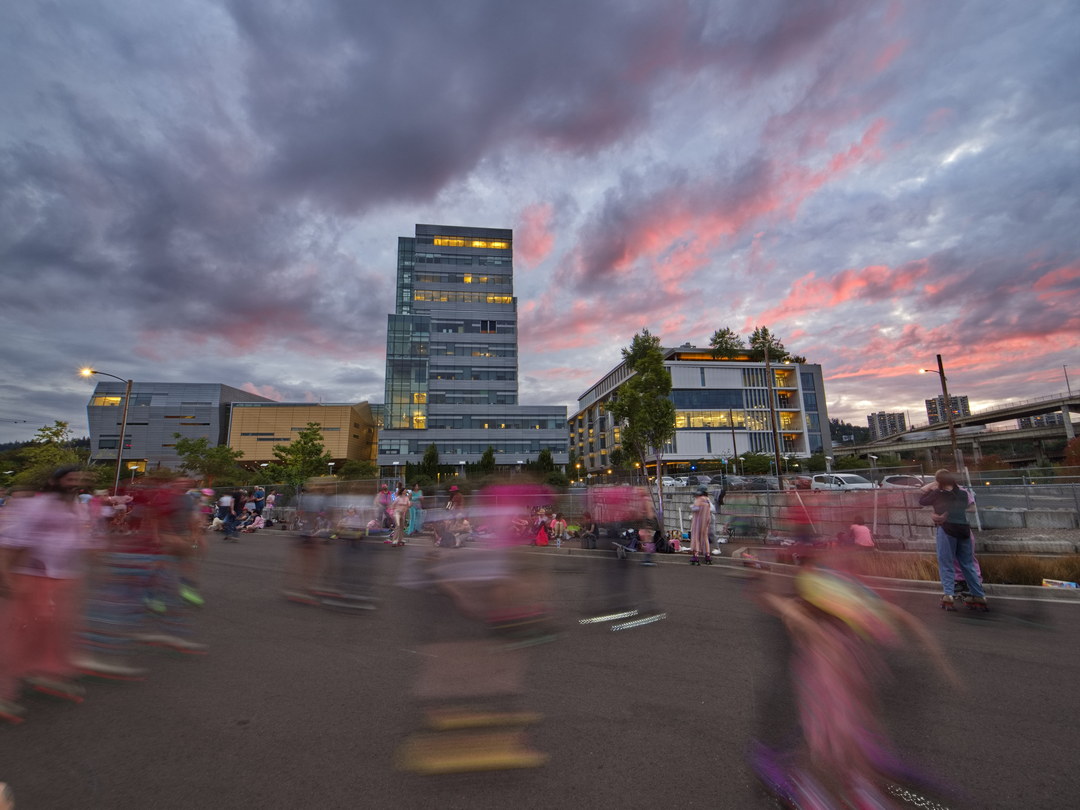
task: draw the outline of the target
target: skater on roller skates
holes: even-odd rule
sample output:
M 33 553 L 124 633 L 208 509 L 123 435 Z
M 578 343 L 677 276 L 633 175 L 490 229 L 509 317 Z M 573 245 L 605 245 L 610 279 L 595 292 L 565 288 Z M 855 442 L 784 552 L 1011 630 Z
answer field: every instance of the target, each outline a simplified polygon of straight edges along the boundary
M 935 480 L 920 490 L 919 505 L 933 507 L 932 519 L 936 529 L 936 546 L 940 579 L 943 590 L 941 605 L 944 610 L 955 610 L 956 603 L 954 565 L 958 563 L 970 593 L 967 602 L 970 609 L 987 610 L 987 604 L 980 575 L 975 564 L 973 536 L 967 513 L 975 508 L 974 498 L 969 492 L 958 485 L 957 478 L 953 472 L 943 469 L 935 473 Z
M 751 766 L 768 789 L 795 808 L 882 808 L 894 806 L 887 795 L 886 784 L 896 781 L 920 787 L 928 782 L 905 764 L 889 739 L 879 710 L 875 685 L 888 671 L 885 650 L 901 646 L 906 636 L 919 640 L 952 684 L 959 683 L 937 642 L 913 616 L 888 602 L 848 574 L 816 566 L 812 555 L 794 577 L 795 595 L 762 594 L 763 605 L 782 619 L 792 641 L 791 681 L 795 695 L 803 741 L 798 747 L 785 751 L 757 743 L 751 749 Z
M 711 549 L 709 543 L 709 530 L 712 520 L 712 507 L 707 488 L 701 485 L 695 492 L 694 500 L 690 508 L 692 513 L 690 536 L 691 558 L 690 565 L 700 565 L 703 557 L 705 564 L 711 564 Z

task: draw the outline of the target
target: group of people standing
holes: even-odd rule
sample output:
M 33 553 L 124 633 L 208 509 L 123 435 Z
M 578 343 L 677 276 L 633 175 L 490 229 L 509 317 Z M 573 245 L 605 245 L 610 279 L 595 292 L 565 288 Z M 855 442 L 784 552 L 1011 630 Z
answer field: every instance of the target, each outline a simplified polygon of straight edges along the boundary
M 131 663 L 138 645 L 159 646 L 186 653 L 204 653 L 206 648 L 191 639 L 191 609 L 204 603 L 197 587 L 204 527 L 189 479 L 148 479 L 129 489 L 121 506 L 126 517 L 121 524 L 104 514 L 106 501 L 83 498 L 89 475 L 79 467 L 61 467 L 52 474 L 43 490 L 32 497 L 14 498 L 0 511 L 0 720 L 19 723 L 26 712 L 20 698 L 27 689 L 80 703 L 85 693 L 79 675 L 136 680 L 146 672 Z

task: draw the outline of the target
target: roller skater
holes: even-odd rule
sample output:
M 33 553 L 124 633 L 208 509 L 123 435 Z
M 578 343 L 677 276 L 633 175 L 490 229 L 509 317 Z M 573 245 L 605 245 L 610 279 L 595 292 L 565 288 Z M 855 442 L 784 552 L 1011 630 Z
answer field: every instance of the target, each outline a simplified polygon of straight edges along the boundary
M 711 563 L 711 551 L 708 534 L 712 515 L 712 506 L 706 487 L 702 486 L 695 491 L 694 501 L 691 506 L 692 516 L 690 534 L 691 557 L 690 565 L 700 565 L 703 557 L 707 565 Z
M 958 564 L 971 595 L 965 600 L 972 610 L 988 611 L 981 579 L 974 558 L 974 540 L 967 513 L 976 508 L 973 495 L 959 486 L 956 475 L 952 471 L 941 469 L 935 475 L 935 480 L 920 490 L 919 505 L 933 507 L 932 520 L 936 528 L 936 546 L 940 579 L 943 590 L 941 608 L 947 611 L 956 611 L 956 580 L 954 569 Z

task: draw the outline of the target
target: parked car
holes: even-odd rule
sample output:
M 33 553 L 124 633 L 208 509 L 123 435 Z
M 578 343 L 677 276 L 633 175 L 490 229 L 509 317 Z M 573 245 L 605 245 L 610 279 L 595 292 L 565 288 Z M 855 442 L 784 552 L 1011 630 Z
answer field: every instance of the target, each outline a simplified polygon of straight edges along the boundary
M 751 489 L 757 491 L 779 491 L 781 488 L 780 482 L 776 476 L 768 475 L 754 476 L 750 478 L 751 485 Z
M 865 477 L 850 473 L 828 473 L 815 475 L 814 474 L 811 485 L 812 490 L 828 490 L 835 491 L 861 489 L 875 489 L 874 483 Z
M 713 479 L 707 475 L 692 474 L 692 475 L 687 476 L 686 481 L 687 485 L 692 486 L 709 486 L 713 483 Z
M 723 482 L 725 490 L 730 491 L 748 490 L 752 488 L 751 481 L 749 478 L 737 475 L 726 475 Z
M 676 477 L 674 486 L 679 487 L 684 487 L 688 485 L 687 478 L 683 477 Z
M 885 476 L 881 481 L 882 488 L 920 488 L 933 481 L 935 476 L 908 474 L 895 474 Z
M 674 477 L 668 476 L 662 476 L 661 481 L 663 487 L 674 487 L 678 485 L 677 481 Z

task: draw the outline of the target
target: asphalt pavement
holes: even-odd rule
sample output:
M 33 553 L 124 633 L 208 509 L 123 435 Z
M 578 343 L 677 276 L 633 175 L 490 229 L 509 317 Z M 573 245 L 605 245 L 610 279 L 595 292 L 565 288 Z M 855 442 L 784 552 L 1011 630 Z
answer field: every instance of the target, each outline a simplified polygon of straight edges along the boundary
M 144 654 L 151 675 L 141 683 L 91 683 L 82 706 L 36 697 L 22 726 L 0 728 L 0 778 L 13 786 L 19 810 L 190 808 L 542 808 L 771 807 L 744 762 L 749 740 L 785 741 L 793 728 L 782 632 L 752 601 L 745 570 L 729 567 L 690 567 L 684 557 L 662 557 L 653 569 L 551 548 L 525 552 L 533 584 L 548 591 L 558 633 L 553 641 L 519 650 L 524 671 L 514 707 L 543 715 L 526 733 L 529 748 L 549 757 L 543 767 L 449 776 L 419 776 L 396 768 L 397 754 L 422 725 L 418 683 L 454 675 L 432 664 L 430 651 L 441 643 L 476 643 L 485 635 L 447 600 L 404 587 L 431 548 L 424 542 L 370 549 L 378 609 L 353 615 L 289 603 L 281 597 L 282 570 L 293 536 L 270 530 L 225 546 L 215 534 L 202 585 L 208 603 L 197 615 L 198 638 L 211 647 L 207 657 Z M 943 613 L 934 594 L 900 589 L 887 594 L 927 624 L 963 677 L 961 690 L 949 688 L 918 649 L 892 654 L 893 675 L 881 683 L 889 729 L 904 755 L 954 786 L 973 809 L 1072 805 L 1080 793 L 1075 737 L 1080 667 L 1080 604 L 997 599 L 990 614 Z M 621 597 L 659 620 L 613 632 L 611 622 L 581 624 L 580 619 L 619 603 Z M 464 561 L 475 549 L 440 551 Z

